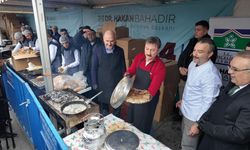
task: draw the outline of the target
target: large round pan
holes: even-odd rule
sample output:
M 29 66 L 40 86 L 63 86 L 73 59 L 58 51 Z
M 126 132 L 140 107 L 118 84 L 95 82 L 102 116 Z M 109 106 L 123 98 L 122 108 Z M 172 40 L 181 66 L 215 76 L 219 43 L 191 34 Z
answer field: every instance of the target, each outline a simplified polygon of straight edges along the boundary
M 72 101 L 68 102 L 62 105 L 61 108 L 61 113 L 67 115 L 75 115 L 81 113 L 87 109 L 88 107 L 88 105 L 83 101 Z
M 84 100 L 86 101 L 73 101 L 67 102 L 61 106 L 61 112 L 66 115 L 75 115 L 80 113 L 84 111 L 88 108 L 88 104 L 96 97 L 102 93 L 102 91 L 101 91 L 95 95 L 92 98 L 88 99 Z
M 124 102 L 129 92 L 133 85 L 134 79 L 134 78 L 127 77 L 123 77 L 119 82 L 115 88 L 112 94 L 110 101 L 111 106 L 116 109 L 117 108 Z

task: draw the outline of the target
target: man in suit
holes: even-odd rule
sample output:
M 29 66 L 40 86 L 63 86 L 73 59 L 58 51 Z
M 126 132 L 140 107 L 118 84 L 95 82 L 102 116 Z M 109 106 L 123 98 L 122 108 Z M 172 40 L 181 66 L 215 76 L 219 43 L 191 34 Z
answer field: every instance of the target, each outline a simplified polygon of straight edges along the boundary
M 78 32 L 77 32 L 73 38 L 74 44 L 76 48 L 81 49 L 81 46 L 84 46 L 88 44 L 88 40 L 87 36 L 90 31 L 91 33 L 91 29 L 92 30 L 90 26 L 82 26 L 84 27 L 80 27 Z
M 52 38 L 56 40 L 56 42 L 57 40 L 59 44 L 59 39 L 61 35 L 58 33 L 58 27 L 57 26 L 53 26 L 51 27 L 52 33 Z
M 190 134 L 194 135 L 198 132 L 198 128 L 205 133 L 197 150 L 250 150 L 250 51 L 243 51 L 235 55 L 230 64 L 228 72 L 231 78 L 231 81 L 228 85 L 220 94 L 217 100 L 201 118 L 198 122 L 198 124 L 194 125 Z
M 96 32 L 92 29 L 90 29 L 92 30 L 85 34 L 87 34 L 87 40 L 84 45 L 83 43 L 80 49 L 81 53 L 80 54 L 80 61 L 79 70 L 82 71 L 87 78 L 88 85 L 89 84 L 92 88 L 91 73 L 91 63 L 92 51 L 94 48 L 99 46 L 99 47 L 103 44 L 101 40 L 101 39 L 96 37 Z
M 98 46 L 93 47 L 93 51 L 91 63 L 91 76 L 93 88 L 104 92 L 98 98 L 98 99 L 100 106 L 100 111 L 103 116 L 105 116 L 109 114 L 109 108 L 110 100 L 112 93 L 119 81 L 123 78 L 123 74 L 125 73 L 125 59 L 123 49 L 116 45 L 116 36 L 114 31 L 109 30 L 104 33 L 103 39 L 103 43 L 98 45 Z M 113 113 L 115 115 L 119 117 L 121 108 L 120 107 L 116 109 L 115 109 Z

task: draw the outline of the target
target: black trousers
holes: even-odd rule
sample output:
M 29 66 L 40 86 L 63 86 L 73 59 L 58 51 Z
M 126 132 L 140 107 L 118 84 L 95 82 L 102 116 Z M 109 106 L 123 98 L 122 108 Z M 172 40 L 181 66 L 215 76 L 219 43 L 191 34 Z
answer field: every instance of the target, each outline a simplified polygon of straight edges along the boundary
M 104 116 L 108 116 L 106 115 L 110 114 L 110 105 L 108 104 L 99 102 L 100 113 Z M 115 116 L 120 118 L 121 110 L 121 106 L 116 109 L 113 109 L 113 110 L 112 114 L 115 115 Z
M 135 126 L 137 128 L 141 131 L 147 134 L 149 134 L 152 126 L 152 123 L 155 111 L 159 98 L 159 91 L 153 98 L 150 102 L 142 104 L 130 104 L 128 110 L 128 122 Z

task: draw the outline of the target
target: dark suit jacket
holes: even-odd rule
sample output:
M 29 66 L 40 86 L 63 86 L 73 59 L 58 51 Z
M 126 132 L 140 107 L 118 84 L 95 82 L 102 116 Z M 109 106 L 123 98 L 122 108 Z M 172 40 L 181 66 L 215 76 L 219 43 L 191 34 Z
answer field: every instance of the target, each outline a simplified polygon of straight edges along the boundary
M 201 150 L 249 150 L 250 136 L 250 84 L 245 87 L 234 94 L 235 95 L 229 96 L 227 93 L 232 86 L 235 86 L 230 82 L 229 85 L 221 92 L 219 97 L 204 115 L 203 115 L 198 123 L 200 129 L 204 132 L 204 136 L 201 140 L 201 142 L 198 149 Z
M 110 100 L 112 93 L 114 89 L 118 83 L 123 77 L 126 68 L 125 61 L 124 53 L 122 48 L 116 45 L 115 46 L 113 52 L 113 53 L 108 54 L 106 51 L 104 44 L 100 44 L 99 46 L 93 47 L 93 53 L 91 63 L 91 74 L 92 84 L 94 85 L 98 85 L 98 89 L 97 90 L 103 91 L 102 95 L 98 98 L 99 102 L 105 103 L 106 104 L 110 104 Z

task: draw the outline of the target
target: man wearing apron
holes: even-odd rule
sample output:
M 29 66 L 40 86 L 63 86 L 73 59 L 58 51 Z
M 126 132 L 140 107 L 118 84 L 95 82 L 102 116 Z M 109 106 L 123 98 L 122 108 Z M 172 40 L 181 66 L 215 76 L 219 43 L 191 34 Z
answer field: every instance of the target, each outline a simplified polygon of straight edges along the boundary
M 116 45 L 115 44 L 116 39 L 115 38 L 115 32 L 109 30 L 104 33 L 103 40 L 104 43 L 97 46 L 93 48 L 93 52 L 91 66 L 91 76 L 93 88 L 104 92 L 98 97 L 98 99 L 100 107 L 100 111 L 103 116 L 105 116 L 109 114 L 110 99 L 113 91 L 120 80 L 122 79 L 125 72 L 126 67 L 125 66 L 125 61 L 123 49 Z M 121 108 L 119 107 L 112 112 L 115 116 L 120 117 L 120 112 Z
M 62 45 L 61 49 L 62 59 L 62 66 L 58 68 L 58 71 L 62 73 L 67 73 L 68 75 L 72 75 L 77 72 L 79 71 L 79 65 L 80 63 L 79 58 L 80 60 L 79 50 L 75 48 L 73 44 L 71 44 L 69 39 L 68 37 L 63 35 L 64 36 L 61 36 L 59 40 Z
M 51 66 L 52 73 L 58 73 L 58 67 L 62 66 L 61 65 L 61 58 L 62 60 L 61 51 L 61 46 L 56 39 L 53 38 L 52 30 L 47 30 L 48 43 L 49 47 L 49 52 L 50 56 Z
M 158 51 L 161 45 L 161 40 L 157 37 L 149 37 L 146 41 L 144 50 L 144 54 L 138 54 L 135 58 L 131 66 L 130 66 L 125 74 L 126 76 L 130 76 L 135 75 L 135 79 L 134 83 L 133 88 L 137 89 L 144 90 L 145 93 L 149 93 L 151 95 L 151 99 L 149 102 L 141 104 L 130 104 L 128 110 L 128 122 L 132 123 L 133 125 L 143 132 L 149 134 L 150 132 L 153 119 L 157 103 L 158 103 L 160 91 L 159 90 L 162 83 L 165 79 L 165 74 L 166 72 L 164 63 L 163 63 L 157 55 L 158 55 Z
M 17 53 L 20 49 L 24 47 L 25 37 L 21 32 L 15 32 L 14 37 L 14 39 L 18 42 L 15 47 L 12 51 L 12 55 L 13 54 Z
M 23 31 L 23 35 L 24 35 L 26 40 L 24 41 L 23 45 L 25 49 L 30 48 L 31 48 L 36 51 L 39 51 L 40 50 L 39 45 L 37 38 L 32 32 L 32 31 L 27 29 Z

